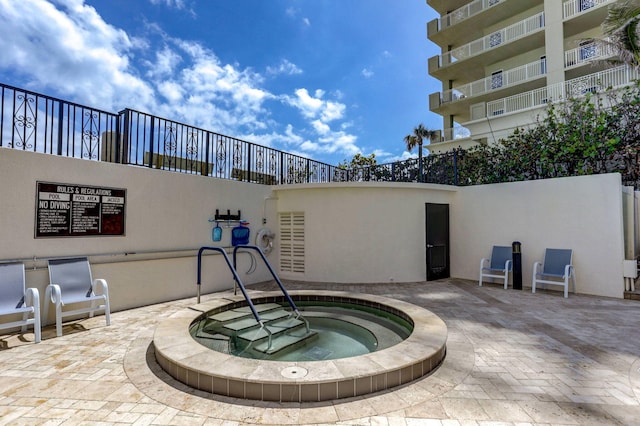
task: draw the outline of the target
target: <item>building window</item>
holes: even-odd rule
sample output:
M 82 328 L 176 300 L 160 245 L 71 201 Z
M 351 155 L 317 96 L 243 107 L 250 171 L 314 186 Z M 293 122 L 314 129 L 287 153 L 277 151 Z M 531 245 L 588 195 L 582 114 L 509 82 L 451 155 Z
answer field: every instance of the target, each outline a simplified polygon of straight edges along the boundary
M 488 5 L 488 6 L 492 6 L 500 2 L 502 0 L 489 0 Z
M 540 74 L 542 75 L 546 74 L 547 71 L 546 56 L 541 56 L 540 59 Z
M 493 72 L 491 75 L 491 88 L 492 90 L 500 88 L 503 84 L 503 71 L 501 70 L 499 71 Z

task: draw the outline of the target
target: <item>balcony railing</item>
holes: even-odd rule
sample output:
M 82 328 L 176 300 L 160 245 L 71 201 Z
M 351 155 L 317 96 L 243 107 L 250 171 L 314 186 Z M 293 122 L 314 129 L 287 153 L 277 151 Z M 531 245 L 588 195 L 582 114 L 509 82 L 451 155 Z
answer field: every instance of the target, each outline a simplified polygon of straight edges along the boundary
M 457 24 L 462 21 L 506 0 L 475 0 L 470 3 L 446 15 L 443 15 L 439 20 L 439 30 L 442 30 Z
M 574 67 L 597 60 L 609 58 L 615 55 L 614 49 L 608 45 L 595 42 L 592 42 L 570 50 L 565 51 L 565 67 Z
M 589 93 L 599 92 L 609 88 L 615 89 L 625 86 L 639 78 L 639 72 L 625 65 L 619 67 L 577 78 L 553 85 L 487 103 L 486 108 L 487 117 L 492 117 L 524 110 L 531 108 L 543 106 L 548 103 L 583 96 Z
M 495 90 L 515 85 L 538 78 L 546 74 L 546 60 L 542 59 L 537 61 L 515 68 L 502 72 L 495 73 L 491 76 L 442 92 L 441 97 L 441 104 L 458 101 L 465 98 L 482 95 Z
M 452 50 L 441 55 L 440 60 L 440 65 L 445 66 L 451 63 L 463 60 L 480 54 L 492 49 L 499 47 L 504 44 L 512 42 L 538 31 L 544 27 L 544 11 L 524 20 L 504 28 L 482 38 Z
M 595 7 L 600 6 L 607 3 L 612 3 L 617 0 L 570 0 L 563 3 L 563 7 L 564 19 L 567 19 L 579 14 L 584 13 Z

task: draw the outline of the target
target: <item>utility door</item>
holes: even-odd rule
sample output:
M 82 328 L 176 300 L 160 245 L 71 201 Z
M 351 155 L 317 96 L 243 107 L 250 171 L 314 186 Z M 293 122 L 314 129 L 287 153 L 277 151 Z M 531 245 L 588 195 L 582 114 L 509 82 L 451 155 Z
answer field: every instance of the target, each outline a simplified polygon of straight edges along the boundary
M 435 280 L 450 277 L 449 256 L 449 204 L 444 204 L 426 203 L 426 271 L 427 281 Z

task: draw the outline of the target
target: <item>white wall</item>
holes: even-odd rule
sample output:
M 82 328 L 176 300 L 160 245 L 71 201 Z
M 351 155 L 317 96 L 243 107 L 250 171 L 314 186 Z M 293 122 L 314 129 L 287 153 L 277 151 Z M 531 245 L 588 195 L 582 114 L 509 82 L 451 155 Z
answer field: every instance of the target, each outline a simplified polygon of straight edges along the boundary
M 196 296 L 197 266 L 196 255 L 198 247 L 210 245 L 230 246 L 230 229 L 224 229 L 222 242 L 215 243 L 210 239 L 213 224 L 209 222 L 218 208 L 221 212 L 241 210 L 243 218 L 251 223 L 251 238 L 255 237 L 257 230 L 263 227 L 262 220 L 265 211 L 268 226 L 275 226 L 274 219 L 275 205 L 264 200 L 272 193 L 270 187 L 266 186 L 122 165 L 61 157 L 0 148 L 0 233 L 1 237 L 0 260 L 41 258 L 61 256 L 115 254 L 111 256 L 91 256 L 94 276 L 108 278 L 113 309 L 117 310 L 184 297 Z M 95 237 L 34 238 L 36 181 L 77 184 L 126 189 L 126 236 Z M 203 293 L 233 287 L 233 277 L 220 256 L 207 256 L 204 262 Z M 46 270 L 32 271 L 32 265 L 46 269 L 46 262 L 26 262 L 28 269 L 27 277 L 30 286 L 38 287 L 43 295 L 48 278 Z M 263 281 L 269 277 L 266 268 L 259 268 L 253 275 L 243 277 L 248 283 Z M 240 262 L 240 271 L 246 271 L 250 265 L 245 255 Z M 127 252 L 139 254 L 114 255 Z
M 279 212 L 305 211 L 306 273 L 302 276 L 291 275 L 288 277 L 310 281 L 356 282 L 425 281 L 425 203 L 450 203 L 451 277 L 477 280 L 480 258 L 489 256 L 493 245 L 510 245 L 514 241 L 522 242 L 523 285 L 530 288 L 533 261 L 542 260 L 545 248 L 570 248 L 574 250 L 574 262 L 577 272 L 577 288 L 579 293 L 623 298 L 622 261 L 624 257 L 621 180 L 619 174 L 610 174 L 457 188 L 434 185 L 379 183 L 347 183 L 275 188 Z
M 573 248 L 579 293 L 623 298 L 622 260 L 624 255 L 621 176 L 614 174 L 456 188 L 438 185 L 397 183 L 342 183 L 280 186 L 272 187 L 92 161 L 72 159 L 0 148 L 0 260 L 43 258 L 53 256 L 91 255 L 94 275 L 109 280 L 114 311 L 196 295 L 196 249 L 205 245 L 229 245 L 230 230 L 226 229 L 222 243 L 211 242 L 212 224 L 208 222 L 216 209 L 242 210 L 243 217 L 251 222 L 252 238 L 263 225 L 261 220 L 266 217 L 268 227 L 278 234 L 277 212 L 304 211 L 305 215 L 306 273 L 280 276 L 307 281 L 348 282 L 409 282 L 425 280 L 425 203 L 450 203 L 451 277 L 477 280 L 479 259 L 488 256 L 493 244 L 506 245 L 517 239 L 522 243 L 524 287 L 530 287 L 532 262 L 541 259 L 545 247 Z M 127 188 L 126 237 L 34 238 L 36 181 L 41 181 Z M 203 294 L 233 286 L 230 273 L 220 256 L 208 256 L 204 262 Z M 27 262 L 29 286 L 37 286 L 43 294 L 47 283 L 46 262 Z M 247 276 L 250 258 L 244 255 L 239 267 L 243 281 L 250 283 L 271 279 L 264 267 Z M 278 245 L 268 258 L 279 271 Z M 111 256 L 97 256 L 105 253 L 115 253 Z
M 350 282 L 408 282 L 425 280 L 425 202 L 449 203 L 457 188 L 438 185 L 363 182 L 284 186 L 274 188 L 278 198 L 277 203 L 278 212 L 305 212 L 305 257 L 306 261 L 304 278 L 293 274 L 282 274 L 288 278 L 302 278 L 307 281 Z
M 478 186 L 460 188 L 451 211 L 452 234 L 453 238 L 451 267 L 453 276 L 473 279 L 477 277 L 480 257 L 489 257 L 492 245 L 509 245 L 514 241 L 520 241 L 522 245 L 523 285 L 531 287 L 532 263 L 543 258 L 545 248 L 571 248 L 574 252 L 573 262 L 576 268 L 578 293 L 622 298 L 624 290 L 622 263 L 624 256 L 622 197 L 621 180 L 619 174 L 609 174 Z

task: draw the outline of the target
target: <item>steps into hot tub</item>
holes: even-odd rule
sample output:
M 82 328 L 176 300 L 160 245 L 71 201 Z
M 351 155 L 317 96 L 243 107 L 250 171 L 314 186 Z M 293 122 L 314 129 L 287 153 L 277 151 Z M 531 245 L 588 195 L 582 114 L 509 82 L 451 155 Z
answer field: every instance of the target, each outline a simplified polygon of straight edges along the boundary
M 199 332 L 212 339 L 229 341 L 229 339 L 236 338 L 256 351 L 267 354 L 273 354 L 285 349 L 302 344 L 318 336 L 314 330 L 307 330 L 307 326 L 304 321 L 291 317 L 291 313 L 287 311 L 280 305 L 272 303 L 266 303 L 255 307 L 264 323 L 264 328 L 260 328 L 260 324 L 255 319 L 249 307 L 243 307 L 218 313 L 207 317 L 210 321 L 205 324 Z M 271 335 L 271 342 L 269 342 L 269 331 Z

